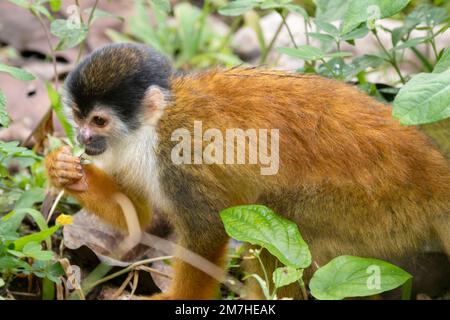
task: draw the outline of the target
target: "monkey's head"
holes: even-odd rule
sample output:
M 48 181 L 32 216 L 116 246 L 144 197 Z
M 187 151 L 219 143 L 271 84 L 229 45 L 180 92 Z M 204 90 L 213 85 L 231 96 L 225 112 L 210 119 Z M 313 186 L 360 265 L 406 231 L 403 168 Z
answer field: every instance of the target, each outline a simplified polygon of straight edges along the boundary
M 65 83 L 65 90 L 64 101 L 66 106 L 70 108 L 77 131 L 77 139 L 85 148 L 87 155 L 99 155 L 106 151 L 108 147 L 119 141 L 126 135 L 140 128 L 143 122 L 147 121 L 149 115 L 159 109 L 161 102 L 169 90 L 169 84 L 172 71 L 169 60 L 154 50 L 143 45 L 127 44 L 112 44 L 96 50 L 82 61 L 69 75 Z

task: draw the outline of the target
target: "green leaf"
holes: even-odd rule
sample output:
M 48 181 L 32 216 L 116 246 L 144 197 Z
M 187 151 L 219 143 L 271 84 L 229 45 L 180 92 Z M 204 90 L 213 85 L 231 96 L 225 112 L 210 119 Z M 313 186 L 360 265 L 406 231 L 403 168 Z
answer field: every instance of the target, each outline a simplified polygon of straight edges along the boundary
M 403 10 L 410 1 L 411 0 L 398 0 L 394 1 L 390 0 L 368 0 L 364 1 L 358 0 L 349 0 L 347 9 L 343 21 L 341 33 L 345 34 L 351 31 L 357 27 L 363 22 L 370 20 L 372 21 L 385 18 L 390 17 Z
M 446 71 L 450 68 L 450 48 L 447 48 L 443 53 L 439 59 L 439 60 L 435 66 L 433 72 L 434 73 L 440 73 Z
M 316 15 L 315 13 L 316 20 L 331 22 L 339 20 L 342 20 L 348 7 L 350 1 L 346 0 L 316 0 Z
M 32 74 L 20 68 L 18 68 L 10 66 L 4 64 L 0 64 L 0 72 L 5 72 L 9 74 L 15 78 L 22 81 L 27 81 L 34 80 L 35 76 Z
M 152 0 L 152 3 L 155 7 L 164 12 L 169 13 L 171 9 L 171 5 L 169 0 Z
M 5 284 L 4 280 L 1 278 L 0 279 L 0 288 L 4 286 Z
M 440 73 L 432 73 L 428 74 L 424 73 L 416 75 L 404 86 L 401 89 L 394 101 L 393 108 L 393 116 L 398 119 L 402 124 L 411 125 L 423 124 L 441 120 L 450 116 L 450 69 Z
M 42 5 L 38 3 L 33 3 L 30 5 L 30 9 L 34 15 L 36 15 L 43 14 L 46 18 L 50 20 L 50 21 L 53 20 L 52 16 L 45 6 Z
M 36 242 L 32 241 L 34 242 L 29 242 L 24 246 L 22 251 L 25 256 L 30 257 L 37 260 L 46 261 L 52 259 L 52 258 L 54 254 L 52 251 L 42 250 L 42 247 L 40 243 Z
M 257 279 L 256 280 L 260 286 L 266 299 L 270 299 L 270 295 L 268 286 L 265 280 L 264 280 L 257 274 L 251 274 L 247 277 L 251 277 L 255 279 Z
M 323 42 L 330 42 L 335 41 L 335 38 L 332 36 L 328 34 L 325 34 L 313 32 L 308 32 L 307 34 L 311 37 L 319 40 Z
M 60 10 L 61 9 L 62 1 L 63 0 L 50 0 L 49 2 L 51 10 L 54 12 L 56 12 Z
M 270 209 L 262 205 L 249 205 L 245 206 L 238 206 L 226 209 L 220 212 L 220 215 L 225 227 L 226 232 L 234 239 L 247 242 L 264 247 L 272 254 L 278 258 L 283 264 L 297 268 L 305 268 L 309 266 L 311 262 L 311 256 L 307 244 L 303 240 L 296 224 L 278 215 Z
M 288 48 L 284 47 L 278 48 L 277 49 L 279 52 L 293 57 L 312 61 L 322 59 L 325 57 L 325 53 L 320 49 L 309 45 L 302 45 L 297 48 Z
M 15 210 L 23 208 L 31 208 L 35 203 L 43 201 L 45 196 L 45 191 L 43 188 L 39 188 L 35 187 L 28 190 L 24 191 L 15 205 Z
M 338 58 L 341 57 L 348 57 L 354 55 L 350 52 L 349 52 L 339 51 L 341 52 L 337 52 L 326 54 L 326 57 Z
M 60 227 L 61 226 L 57 225 L 50 228 L 43 230 L 39 232 L 28 235 L 20 238 L 14 241 L 14 249 L 18 251 L 22 250 L 28 243 L 33 242 L 37 242 L 39 243 L 45 240 L 50 237 L 53 233 L 57 231 Z
M 51 23 L 50 29 L 51 33 L 58 37 L 60 41 L 55 49 L 55 50 L 60 51 L 72 48 L 76 46 L 82 42 L 87 36 L 88 32 L 88 28 L 85 24 L 81 23 L 79 25 L 72 23 L 68 20 L 61 19 L 57 19 Z
M 333 36 L 336 37 L 339 35 L 339 30 L 332 24 L 328 22 L 317 20 L 316 19 L 316 24 L 320 29 Z
M 352 31 L 341 36 L 341 39 L 345 41 L 346 41 L 363 38 L 364 37 L 369 33 L 369 28 L 368 30 L 367 26 L 364 25 Z
M 412 278 L 410 274 L 398 267 L 382 260 L 357 257 L 353 256 L 339 256 L 317 270 L 310 281 L 309 286 L 311 293 L 316 299 L 323 300 L 340 300 L 349 297 L 360 297 L 373 295 L 394 289 L 402 285 L 408 280 Z
M 426 37 L 422 37 L 410 39 L 405 42 L 400 42 L 400 44 L 398 44 L 391 50 L 399 50 L 417 46 L 418 45 L 423 43 L 430 39 L 430 37 L 424 36 Z
M 276 269 L 273 273 L 273 281 L 275 285 L 276 288 L 279 288 L 288 285 L 297 281 L 301 278 L 303 274 L 303 270 L 302 269 L 298 269 L 288 266 L 286 267 L 280 267 Z
M 48 81 L 46 84 L 47 92 L 51 102 L 51 106 L 63 128 L 72 146 L 76 145 L 75 135 L 72 127 L 64 113 L 63 106 L 60 95 L 53 87 Z
M 14 141 L 10 142 L 6 142 L 0 141 L 0 153 L 3 153 L 4 156 L 11 157 L 22 157 L 27 158 L 40 159 L 32 150 L 26 149 L 28 148 L 18 146 L 20 142 Z
M 256 7 L 260 2 L 261 1 L 255 0 L 237 0 L 231 2 L 224 6 L 223 6 L 218 10 L 221 15 L 230 16 L 237 16 L 241 15 L 250 10 Z
M 2 91 L 0 89 L 0 126 L 7 127 L 9 126 L 10 122 L 10 118 L 7 112 L 6 107 L 6 97 Z

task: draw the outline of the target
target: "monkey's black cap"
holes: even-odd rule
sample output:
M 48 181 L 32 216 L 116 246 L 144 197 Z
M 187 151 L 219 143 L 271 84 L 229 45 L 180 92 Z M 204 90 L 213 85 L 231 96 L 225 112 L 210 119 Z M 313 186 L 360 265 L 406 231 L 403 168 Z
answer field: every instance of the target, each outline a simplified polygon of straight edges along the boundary
M 104 105 L 110 107 L 132 128 L 138 125 L 138 110 L 147 89 L 152 85 L 156 85 L 164 89 L 169 89 L 172 70 L 169 60 L 157 51 L 144 45 L 125 43 L 127 44 L 111 44 L 96 50 L 88 56 L 71 72 L 66 80 L 65 85 L 67 104 L 71 105 L 76 104 L 82 116 L 86 117 L 96 105 Z

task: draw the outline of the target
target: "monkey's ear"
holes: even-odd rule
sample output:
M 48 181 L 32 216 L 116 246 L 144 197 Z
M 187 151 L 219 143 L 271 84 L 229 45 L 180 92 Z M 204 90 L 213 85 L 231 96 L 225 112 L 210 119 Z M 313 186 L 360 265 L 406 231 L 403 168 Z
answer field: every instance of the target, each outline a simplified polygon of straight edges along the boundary
M 164 109 L 168 104 L 166 96 L 162 89 L 158 86 L 153 85 L 149 87 L 146 92 L 144 97 L 143 104 L 144 102 L 146 122 L 152 125 L 155 125 L 162 115 Z

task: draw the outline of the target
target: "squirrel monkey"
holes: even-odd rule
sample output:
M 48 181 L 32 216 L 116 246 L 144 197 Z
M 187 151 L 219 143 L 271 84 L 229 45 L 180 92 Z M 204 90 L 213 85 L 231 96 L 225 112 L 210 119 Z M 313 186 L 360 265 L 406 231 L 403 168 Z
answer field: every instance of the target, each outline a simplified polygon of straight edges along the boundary
M 64 189 L 90 211 L 123 230 L 125 225 L 120 206 L 110 198 L 113 193 L 122 192 L 130 197 L 137 209 L 141 226 L 147 225 L 151 219 L 151 206 L 160 209 L 174 226 L 179 238 L 179 244 L 199 254 L 219 266 L 224 266 L 228 238 L 218 214 L 224 208 L 245 204 L 264 204 L 298 224 L 300 231 L 310 247 L 314 261 L 320 265 L 341 254 L 376 257 L 388 260 L 422 251 L 432 246 L 450 256 L 450 163 L 415 127 L 403 126 L 391 116 L 391 109 L 347 84 L 313 75 L 302 75 L 256 69 L 237 68 L 226 70 L 215 69 L 195 74 L 179 75 L 173 72 L 168 59 L 146 46 L 130 44 L 113 44 L 97 50 L 81 62 L 69 75 L 65 84 L 65 105 L 71 109 L 79 140 L 94 162 L 83 167 L 67 148 L 58 149 L 46 157 L 46 166 L 51 184 Z M 209 129 L 219 130 L 224 135 L 228 128 L 243 129 L 279 129 L 279 171 L 271 175 L 261 174 L 259 165 L 254 163 L 194 163 L 175 163 L 173 157 L 178 151 L 179 138 L 173 138 L 178 129 L 194 133 L 195 122 L 202 122 L 202 133 Z M 212 299 L 219 288 L 217 281 L 186 263 L 177 260 L 174 269 L 174 278 L 170 291 L 154 297 L 164 299 Z M 204 147 L 209 141 L 201 134 L 193 134 L 192 144 Z M 196 159 L 196 151 L 181 150 L 180 156 Z

